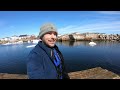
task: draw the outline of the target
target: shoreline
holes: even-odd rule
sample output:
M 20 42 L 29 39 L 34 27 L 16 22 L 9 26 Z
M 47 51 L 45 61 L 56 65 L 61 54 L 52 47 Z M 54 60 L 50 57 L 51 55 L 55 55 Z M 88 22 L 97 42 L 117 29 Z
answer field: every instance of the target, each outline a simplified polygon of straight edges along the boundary
M 94 68 L 93 68 L 85 70 L 72 72 L 68 73 L 68 74 L 71 80 L 72 79 L 120 79 L 120 75 L 119 75 L 107 70 L 108 69 L 104 69 L 100 67 L 96 67 Z M 0 73 L 0 79 L 28 79 L 28 76 L 25 74 L 12 74 L 4 73 Z

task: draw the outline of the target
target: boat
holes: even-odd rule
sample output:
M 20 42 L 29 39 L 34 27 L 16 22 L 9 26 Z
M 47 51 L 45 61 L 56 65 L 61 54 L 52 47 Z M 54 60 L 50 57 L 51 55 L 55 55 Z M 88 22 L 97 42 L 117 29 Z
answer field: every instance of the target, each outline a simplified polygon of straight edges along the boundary
M 1 45 L 11 45 L 13 43 L 8 43 L 10 42 L 3 44 Z
M 26 46 L 26 48 L 29 48 L 37 46 L 35 45 L 28 45 L 30 46 Z
M 38 40 L 32 40 L 32 43 L 38 43 L 40 41 Z
M 96 43 L 91 40 L 92 41 L 88 44 L 91 46 L 93 46 L 98 45 Z

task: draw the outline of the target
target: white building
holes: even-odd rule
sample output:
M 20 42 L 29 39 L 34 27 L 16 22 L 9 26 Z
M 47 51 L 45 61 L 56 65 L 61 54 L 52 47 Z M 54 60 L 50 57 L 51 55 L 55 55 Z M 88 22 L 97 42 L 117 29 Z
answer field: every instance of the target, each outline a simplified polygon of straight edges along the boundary
M 31 36 L 25 35 L 21 35 L 20 34 L 19 39 L 24 39 L 29 37 Z
M 6 38 L 2 38 L 1 41 L 9 41 L 10 39 L 10 37 L 4 37 Z
M 10 41 L 14 41 L 18 39 L 19 39 L 19 37 L 15 35 L 11 37 Z

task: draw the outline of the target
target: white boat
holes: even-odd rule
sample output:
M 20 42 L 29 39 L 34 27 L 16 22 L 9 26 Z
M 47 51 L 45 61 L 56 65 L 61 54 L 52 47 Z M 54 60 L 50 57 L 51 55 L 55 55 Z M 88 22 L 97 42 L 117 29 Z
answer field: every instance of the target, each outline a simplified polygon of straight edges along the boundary
M 38 43 L 40 41 L 38 40 L 32 40 L 32 43 Z
M 28 45 L 30 46 L 26 46 L 26 48 L 35 47 L 37 45 Z
M 31 41 L 28 41 L 28 43 L 31 43 Z
M 18 42 L 14 42 L 11 44 L 23 44 L 23 41 L 19 41 Z
M 91 41 L 89 44 L 90 46 L 94 46 L 97 45 L 95 42 Z
M 13 43 L 8 43 L 10 42 L 3 44 L 1 45 L 11 45 Z
M 19 42 L 15 42 L 18 44 L 23 44 L 23 41 L 17 41 Z

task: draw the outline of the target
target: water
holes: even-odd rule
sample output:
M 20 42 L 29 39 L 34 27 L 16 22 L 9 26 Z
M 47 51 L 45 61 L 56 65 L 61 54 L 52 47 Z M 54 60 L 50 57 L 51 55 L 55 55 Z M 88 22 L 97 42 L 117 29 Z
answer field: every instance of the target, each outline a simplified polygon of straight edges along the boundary
M 63 54 L 65 60 L 65 64 L 66 66 L 67 72 L 77 71 L 89 69 L 89 68 L 100 67 L 107 69 L 118 74 L 120 74 L 120 43 L 118 42 L 113 42 L 95 41 L 98 44 L 94 46 L 89 46 L 89 42 L 87 41 L 83 41 L 71 42 L 67 41 L 65 42 L 57 42 L 57 44 L 60 50 Z M 26 74 L 26 58 L 28 54 L 33 48 L 34 47 L 25 48 L 30 45 L 34 45 L 35 44 L 25 43 L 24 44 L 16 45 L 7 45 L 9 46 L 0 45 L 0 73 L 15 73 Z
M 13 45 L 0 45 L 0 73 L 13 73 L 26 74 L 26 60 L 28 53 L 33 49 L 31 48 L 25 48 L 29 45 L 35 45 L 33 44 L 23 43 L 25 44 Z
M 93 47 L 89 45 L 89 41 L 78 41 L 76 42 L 64 42 L 58 43 L 58 45 L 60 49 L 63 53 L 65 60 L 66 67 L 68 71 L 68 72 L 75 71 L 84 70 L 96 67 L 101 67 L 109 70 L 118 74 L 120 74 L 120 54 L 119 56 L 120 52 L 120 43 L 118 42 L 114 42 L 94 41 L 98 44 L 94 46 Z

